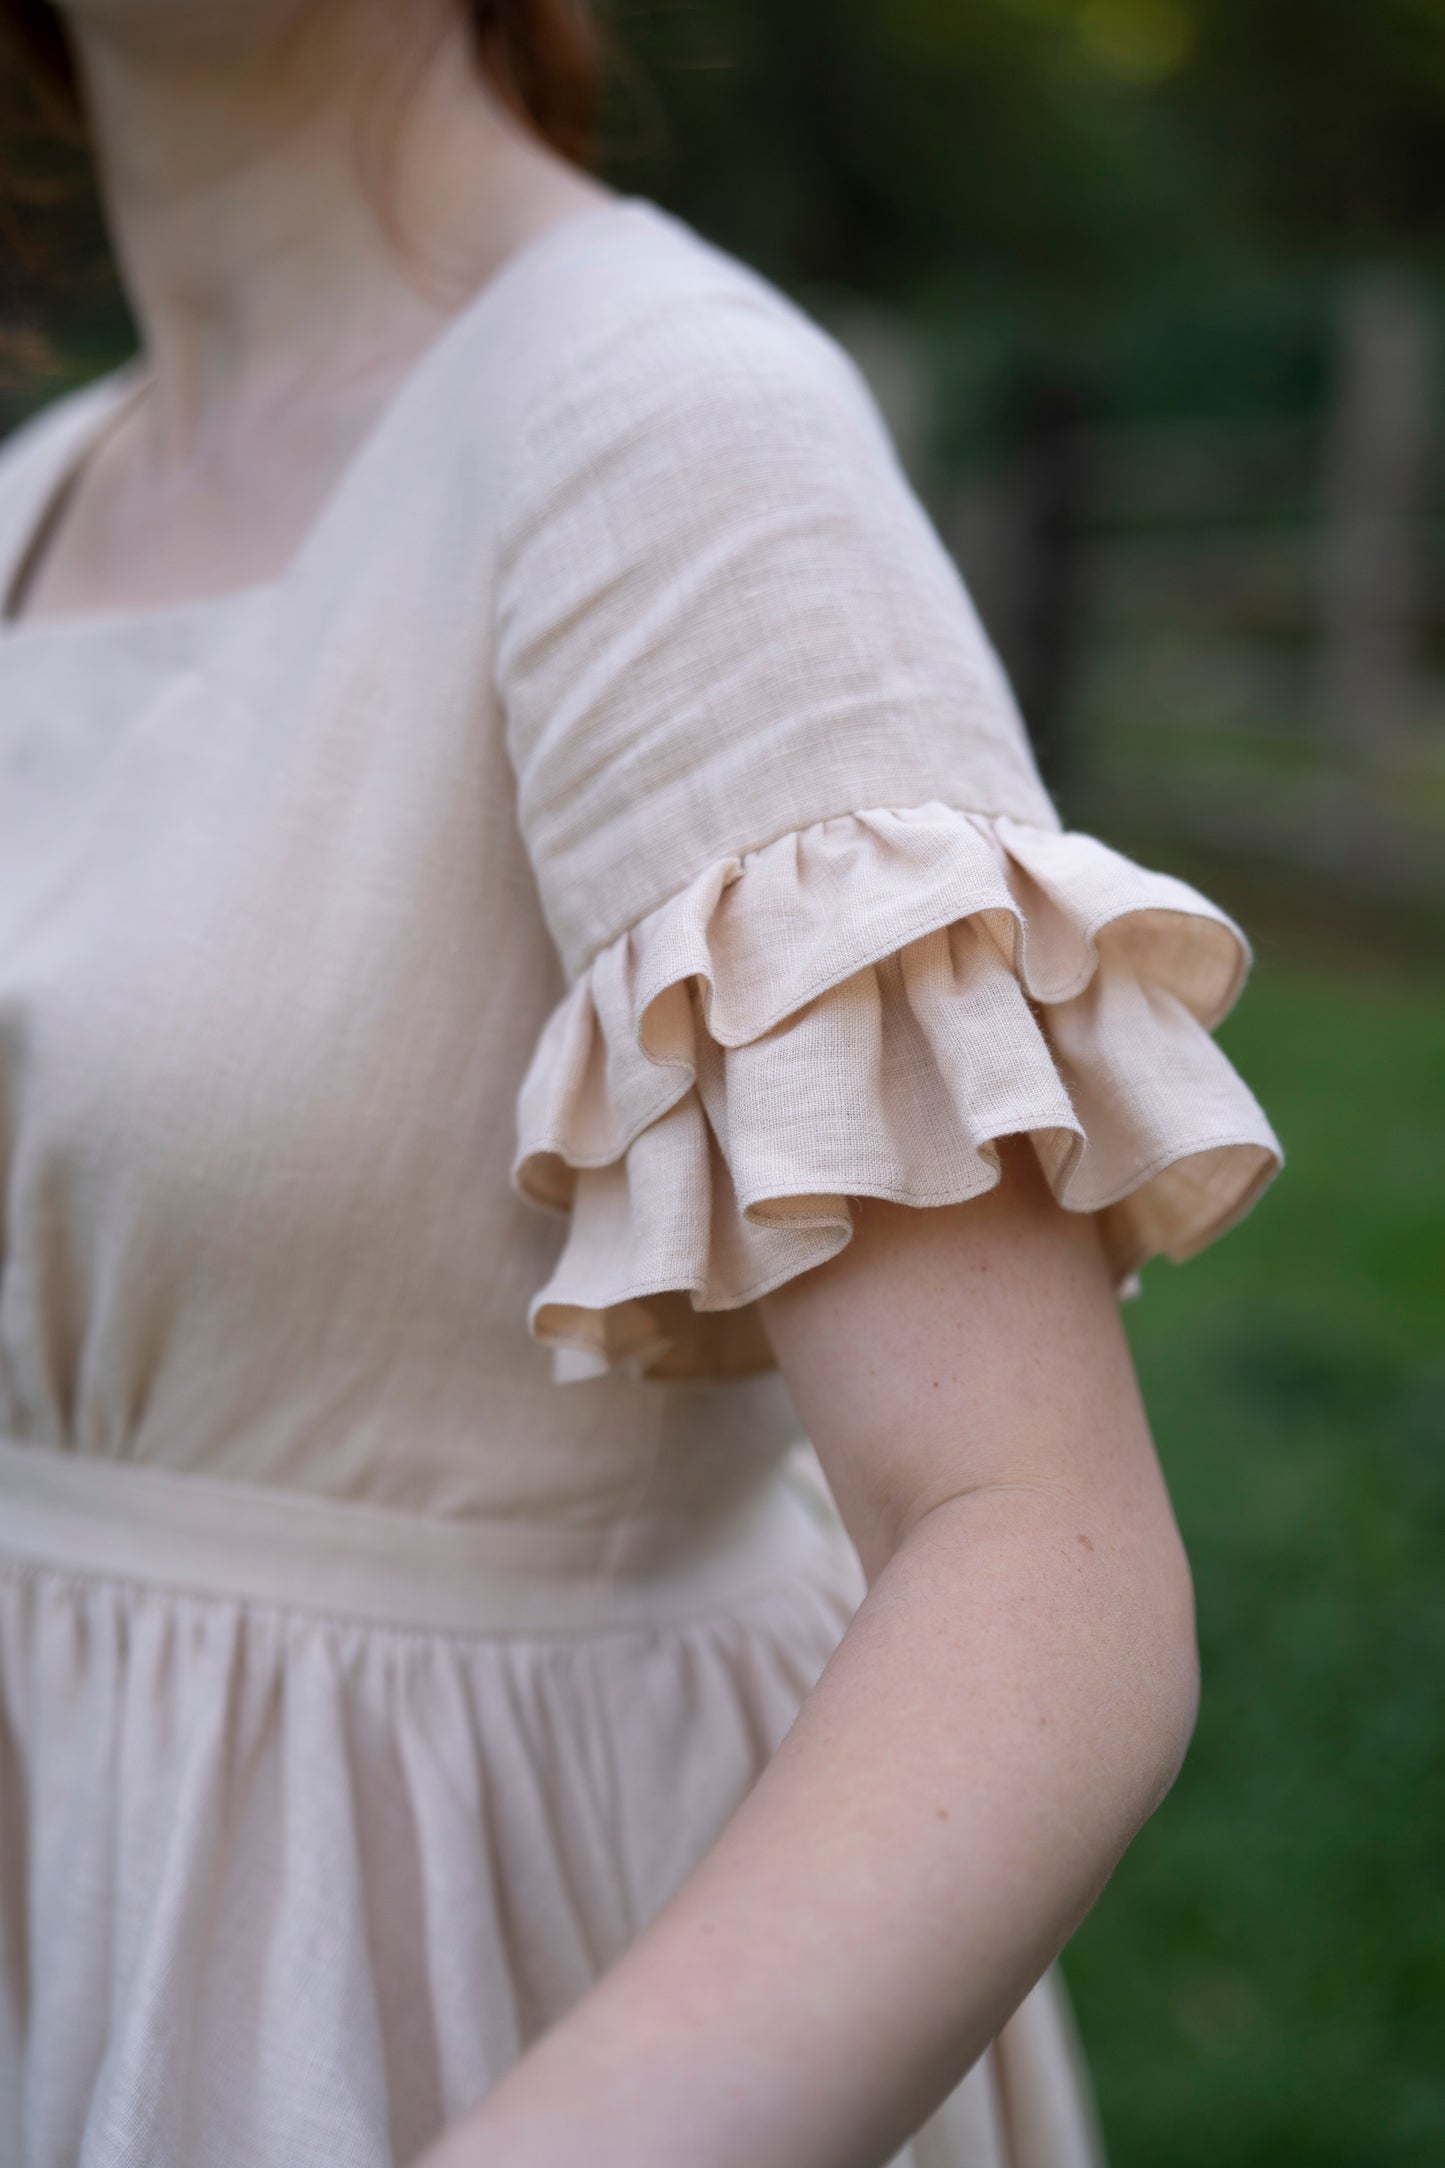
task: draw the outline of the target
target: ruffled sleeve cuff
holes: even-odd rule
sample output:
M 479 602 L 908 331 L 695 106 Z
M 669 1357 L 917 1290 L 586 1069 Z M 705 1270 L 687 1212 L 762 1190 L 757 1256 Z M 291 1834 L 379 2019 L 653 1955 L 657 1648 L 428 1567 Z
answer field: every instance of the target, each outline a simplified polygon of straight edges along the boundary
M 722 1376 L 771 1363 L 756 1298 L 841 1251 L 853 1232 L 849 1197 L 876 1196 L 919 1207 L 964 1201 L 998 1183 L 997 1138 L 1026 1132 L 1061 1206 L 1097 1214 L 1121 1293 L 1152 1255 L 1185 1260 L 1241 1217 L 1283 1162 L 1265 1113 L 1209 1035 L 1237 998 L 1252 960 L 1242 932 L 1185 882 L 1143 869 L 1092 838 L 931 803 L 831 817 L 714 864 L 597 954 L 547 1021 L 520 1093 L 513 1183 L 520 1196 L 569 1219 L 558 1265 L 529 1305 L 529 1328 L 564 1381 L 624 1366 L 662 1376 Z

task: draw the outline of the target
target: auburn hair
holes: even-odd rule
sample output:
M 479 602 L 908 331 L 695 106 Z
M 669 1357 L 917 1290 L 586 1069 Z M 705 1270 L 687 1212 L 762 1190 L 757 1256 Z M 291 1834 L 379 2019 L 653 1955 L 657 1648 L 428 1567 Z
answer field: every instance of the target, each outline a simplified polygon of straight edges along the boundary
M 60 14 L 49 0 L 0 0 L 0 83 L 5 111 L 0 116 L 0 218 L 9 262 L 27 281 L 54 290 L 67 283 L 59 252 L 36 241 L 29 213 L 65 207 L 80 192 L 74 161 L 85 156 L 86 138 L 81 94 Z M 509 108 L 545 142 L 579 167 L 592 168 L 598 157 L 597 129 L 607 51 L 591 0 L 455 0 L 470 28 L 475 58 L 488 81 Z M 44 330 L 19 318 L 15 295 L 0 330 L 0 367 L 44 367 L 50 356 Z

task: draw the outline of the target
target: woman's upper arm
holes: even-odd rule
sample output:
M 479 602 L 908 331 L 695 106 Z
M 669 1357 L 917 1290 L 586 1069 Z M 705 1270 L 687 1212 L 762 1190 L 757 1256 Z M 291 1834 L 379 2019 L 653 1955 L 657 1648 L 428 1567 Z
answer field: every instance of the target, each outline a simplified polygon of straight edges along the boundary
M 1026 1139 L 1007 1138 L 998 1146 L 1002 1177 L 997 1187 L 965 1203 L 924 1211 L 876 1200 L 856 1199 L 853 1240 L 837 1259 L 768 1293 L 761 1306 L 773 1349 L 870 1580 L 918 1519 L 945 1500 L 986 1490 L 1030 1488 L 1076 1506 L 1080 1538 L 1092 1545 L 1118 1538 L 1125 1519 L 1173 1541 L 1173 1522 L 1121 1322 L 1107 1254 L 1095 1219 L 1059 1208 Z

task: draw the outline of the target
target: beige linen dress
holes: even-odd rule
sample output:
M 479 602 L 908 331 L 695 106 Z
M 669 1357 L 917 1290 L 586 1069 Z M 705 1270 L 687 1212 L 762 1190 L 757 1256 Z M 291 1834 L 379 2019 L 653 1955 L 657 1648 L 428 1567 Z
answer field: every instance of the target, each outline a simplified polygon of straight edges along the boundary
M 990 647 L 850 360 L 777 289 L 643 197 L 575 215 L 517 253 L 415 363 L 282 576 L 212 601 L 0 625 L 0 1092 L 4 1165 L 0 1383 L 0 2158 L 3 2168 L 392 2168 L 465 2111 L 612 1961 L 699 1859 L 782 1737 L 865 1588 L 769 1354 L 754 1299 L 847 1244 L 850 1193 L 938 1205 L 995 1182 L 994 1138 L 1025 1130 L 1063 1203 L 1100 1214 L 1122 1287 L 1150 1254 L 1193 1252 L 1245 1209 L 1279 1161 L 1269 1123 L 1210 1037 L 1247 971 L 1244 937 L 1199 893 L 1059 827 Z M 900 2160 L 901 2168 L 1084 2168 L 1098 2153 L 1065 2005 L 1051 1973 Z M 65 487 L 142 381 L 137 361 L 49 403 L 0 449 L 0 587 L 8 595 Z

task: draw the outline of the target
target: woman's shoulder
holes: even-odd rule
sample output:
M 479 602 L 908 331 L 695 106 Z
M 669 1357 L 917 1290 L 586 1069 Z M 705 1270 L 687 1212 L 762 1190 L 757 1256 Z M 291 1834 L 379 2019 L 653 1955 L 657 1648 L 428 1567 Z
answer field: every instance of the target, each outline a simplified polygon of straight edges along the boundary
M 545 473 L 548 444 L 584 461 L 603 445 L 613 449 L 670 425 L 686 437 L 711 423 L 782 439 L 834 413 L 874 438 L 882 425 L 865 379 L 840 341 L 771 278 L 648 197 L 619 197 L 605 215 L 584 218 L 533 266 L 534 277 L 519 283 L 503 352 L 494 347 L 516 385 L 509 430 L 522 476 Z
M 576 321 L 588 338 L 605 340 L 639 319 L 667 314 L 684 323 L 704 320 L 716 331 L 728 321 L 740 331 L 764 325 L 816 356 L 840 350 L 814 317 L 761 270 L 705 234 L 683 216 L 644 196 L 621 196 L 602 215 L 577 221 L 574 249 L 565 279 L 576 305 Z

